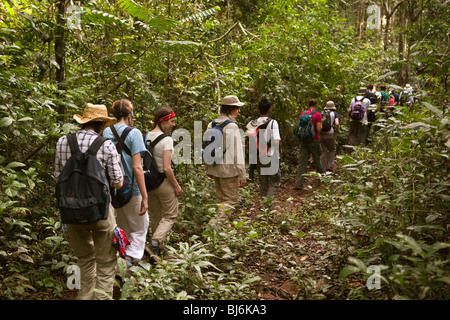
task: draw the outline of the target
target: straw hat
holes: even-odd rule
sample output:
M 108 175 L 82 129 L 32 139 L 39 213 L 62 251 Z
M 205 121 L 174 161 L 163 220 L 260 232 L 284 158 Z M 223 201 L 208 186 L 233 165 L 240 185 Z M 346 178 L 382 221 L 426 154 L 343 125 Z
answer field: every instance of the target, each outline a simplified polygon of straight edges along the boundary
M 109 117 L 108 114 L 107 109 L 105 105 L 96 105 L 89 103 L 87 103 L 82 116 L 76 113 L 73 117 L 78 123 L 83 124 L 94 121 L 101 121 L 106 122 L 106 126 L 110 126 L 117 122 L 117 119 L 114 117 Z
M 245 103 L 239 101 L 238 97 L 234 96 L 235 95 L 231 95 L 223 98 L 222 102 L 219 104 L 222 105 L 236 106 L 240 107 L 244 105 Z

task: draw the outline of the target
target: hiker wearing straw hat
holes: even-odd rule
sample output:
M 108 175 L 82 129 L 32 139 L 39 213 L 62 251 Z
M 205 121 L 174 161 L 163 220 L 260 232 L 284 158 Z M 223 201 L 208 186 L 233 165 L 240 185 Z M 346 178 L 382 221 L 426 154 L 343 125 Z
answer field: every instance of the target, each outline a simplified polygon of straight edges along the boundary
M 109 211 L 106 220 L 99 220 L 91 224 L 67 224 L 67 233 L 70 246 L 78 258 L 77 265 L 80 269 L 80 289 L 76 298 L 82 300 L 112 298 L 113 284 L 117 262 L 117 251 L 112 245 L 116 224 L 115 215 L 111 205 Z M 85 153 L 95 141 L 99 138 L 105 127 L 116 122 L 115 118 L 109 117 L 105 106 L 88 103 L 85 108 L 82 115 L 76 114 L 72 117 L 83 127 L 75 133 L 80 152 Z M 119 162 L 118 154 L 114 145 L 111 141 L 104 139 L 95 156 L 98 161 L 107 172 L 112 186 L 119 190 L 122 186 L 123 178 Z M 57 181 L 72 154 L 69 144 L 69 138 L 67 134 L 59 139 L 56 146 L 55 167 L 55 176 Z

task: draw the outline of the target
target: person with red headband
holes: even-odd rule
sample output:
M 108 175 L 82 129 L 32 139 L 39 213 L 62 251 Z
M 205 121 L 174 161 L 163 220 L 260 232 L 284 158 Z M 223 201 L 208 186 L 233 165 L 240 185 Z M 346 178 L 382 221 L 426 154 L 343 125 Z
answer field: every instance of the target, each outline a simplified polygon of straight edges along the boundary
M 178 215 L 178 197 L 183 193 L 182 189 L 177 180 L 171 167 L 171 162 L 174 148 L 173 144 L 173 140 L 169 135 L 175 126 L 175 113 L 169 107 L 162 107 L 156 112 L 154 120 L 154 127 L 145 137 L 145 142 L 150 141 L 155 141 L 159 136 L 164 135 L 162 139 L 153 146 L 153 153 L 159 172 L 165 173 L 165 178 L 161 185 L 155 189 L 148 192 L 148 203 L 151 229 L 152 233 L 151 239 L 150 252 L 154 258 L 166 254 L 164 242 L 167 235 L 171 229 Z
M 223 98 L 220 104 L 220 115 L 214 122 L 215 125 L 220 125 L 226 121 L 231 120 L 223 128 L 223 132 L 224 154 L 222 163 L 218 164 L 206 164 L 206 170 L 207 176 L 214 179 L 216 192 L 216 202 L 218 205 L 218 217 L 211 220 L 209 224 L 213 226 L 225 223 L 232 219 L 233 210 L 239 199 L 239 188 L 246 186 L 246 178 L 245 163 L 242 140 L 240 134 L 239 128 L 236 123 L 236 118 L 240 112 L 240 108 L 244 105 L 234 94 Z M 212 126 L 212 122 L 208 126 L 209 130 Z

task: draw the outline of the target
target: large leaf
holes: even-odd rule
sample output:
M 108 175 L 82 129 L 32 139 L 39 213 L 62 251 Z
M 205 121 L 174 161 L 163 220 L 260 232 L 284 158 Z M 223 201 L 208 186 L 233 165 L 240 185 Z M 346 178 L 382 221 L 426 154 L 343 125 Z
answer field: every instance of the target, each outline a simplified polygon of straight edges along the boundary
M 156 16 L 149 10 L 142 5 L 132 0 L 119 0 L 118 3 L 121 8 L 127 13 L 133 17 L 138 19 L 142 21 L 146 24 L 145 26 L 155 30 L 159 32 L 166 31 L 170 30 L 177 25 L 177 21 L 173 19 L 166 17 L 160 16 Z

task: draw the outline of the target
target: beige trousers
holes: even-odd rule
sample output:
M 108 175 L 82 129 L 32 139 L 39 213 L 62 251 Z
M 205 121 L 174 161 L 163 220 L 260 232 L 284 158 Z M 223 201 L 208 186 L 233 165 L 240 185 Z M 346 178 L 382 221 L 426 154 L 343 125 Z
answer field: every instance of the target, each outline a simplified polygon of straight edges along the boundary
M 80 289 L 76 300 L 98 300 L 110 298 L 112 297 L 115 273 L 117 262 L 117 251 L 112 242 L 114 236 L 113 231 L 116 225 L 115 214 L 112 206 L 110 205 L 108 219 L 99 221 L 90 225 L 77 225 L 71 224 L 67 225 L 68 238 L 69 244 L 78 258 L 77 266 L 80 268 Z M 108 297 L 93 290 L 98 289 L 108 294 Z
M 226 178 L 218 177 L 214 177 L 215 182 L 216 198 L 216 202 L 219 206 L 218 209 L 218 213 L 217 222 L 226 222 L 231 220 L 232 216 L 232 212 L 239 199 L 239 178 L 237 175 L 236 177 Z M 212 223 L 215 221 L 211 221 Z
M 158 240 L 160 246 L 162 246 L 167 235 L 171 229 L 178 215 L 178 199 L 172 185 L 166 178 L 161 185 L 157 189 L 153 190 L 148 193 L 148 207 L 150 218 L 150 222 L 152 233 L 151 240 Z

